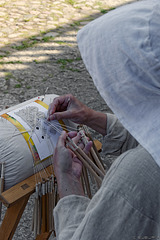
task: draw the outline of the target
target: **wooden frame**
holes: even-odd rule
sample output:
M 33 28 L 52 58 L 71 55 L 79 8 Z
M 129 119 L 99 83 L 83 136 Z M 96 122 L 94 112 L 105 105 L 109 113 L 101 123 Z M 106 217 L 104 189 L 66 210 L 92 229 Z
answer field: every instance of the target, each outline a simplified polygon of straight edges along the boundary
M 35 175 L 32 176 L 17 184 L 1 194 L 0 196 L 0 200 L 7 208 L 3 221 L 0 227 L 0 240 L 8 240 L 12 239 L 18 224 L 20 220 L 24 210 L 28 202 L 30 196 L 34 193 L 35 189 L 36 182 L 35 181 Z M 52 232 L 46 232 L 37 236 L 36 240 L 47 240 L 50 236 Z M 47 166 L 47 171 L 50 175 L 54 173 L 51 166 L 49 166 L 48 168 Z M 39 174 L 38 172 L 37 175 Z
M 3 192 L 0 196 L 0 200 L 7 208 L 3 221 L 0 227 L 0 240 L 11 240 L 14 234 L 22 215 L 27 204 L 30 196 L 35 192 L 35 187 L 36 183 L 35 179 L 40 175 L 37 172 L 37 176 L 33 175 L 19 183 L 7 190 Z M 36 240 L 48 240 L 52 232 L 46 232 L 41 234 L 36 237 Z M 102 145 L 98 140 L 94 140 L 94 143 L 98 152 L 101 151 Z M 53 170 L 52 166 L 48 166 L 46 170 L 49 176 L 53 174 Z

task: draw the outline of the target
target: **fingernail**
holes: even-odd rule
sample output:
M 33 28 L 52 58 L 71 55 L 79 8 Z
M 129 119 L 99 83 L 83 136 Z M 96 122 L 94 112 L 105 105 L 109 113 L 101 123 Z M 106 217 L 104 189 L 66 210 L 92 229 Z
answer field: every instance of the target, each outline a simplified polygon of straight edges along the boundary
M 51 115 L 47 118 L 49 118 L 49 120 L 55 120 L 55 116 L 53 115 Z

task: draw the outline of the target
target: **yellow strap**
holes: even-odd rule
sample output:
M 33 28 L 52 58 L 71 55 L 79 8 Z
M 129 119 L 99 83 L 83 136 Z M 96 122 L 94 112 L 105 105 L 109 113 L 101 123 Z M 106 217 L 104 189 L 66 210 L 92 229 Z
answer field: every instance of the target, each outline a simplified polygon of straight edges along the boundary
M 28 145 L 30 150 L 31 150 L 30 144 L 35 147 L 34 144 L 34 143 L 26 129 L 14 118 L 5 113 L 6 114 L 3 114 L 0 116 L 12 123 L 22 134 Z
M 41 161 L 37 150 L 32 139 L 27 131 L 21 123 L 14 118 L 9 115 L 7 113 L 3 114 L 0 116 L 12 123 L 22 134 L 27 143 L 28 146 L 31 152 L 34 159 L 35 164 L 39 163 Z M 39 100 L 35 100 L 35 102 L 39 104 L 48 110 L 49 106 L 45 103 L 44 102 Z M 60 126 L 61 124 L 62 129 L 68 132 L 66 127 L 63 121 L 64 120 L 59 120 Z M 44 161 L 48 158 L 44 159 L 42 160 Z

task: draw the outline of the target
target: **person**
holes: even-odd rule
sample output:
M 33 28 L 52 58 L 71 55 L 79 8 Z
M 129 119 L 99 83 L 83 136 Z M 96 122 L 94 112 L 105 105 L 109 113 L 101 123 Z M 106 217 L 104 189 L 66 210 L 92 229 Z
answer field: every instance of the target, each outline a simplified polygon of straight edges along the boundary
M 105 240 L 160 239 L 160 149 L 159 145 L 160 139 L 160 70 L 160 30 L 160 4 L 158 0 L 143 0 L 116 9 L 93 21 L 80 30 L 77 37 L 79 49 L 84 63 L 101 95 L 112 110 L 114 114 L 97 112 L 87 107 L 70 94 L 56 98 L 50 106 L 48 113 L 48 120 L 68 118 L 77 123 L 83 123 L 97 131 L 103 135 L 103 149 L 105 153 L 114 153 L 118 156 L 105 176 L 101 186 L 91 200 L 85 197 L 81 186 L 80 179 L 82 164 L 70 150 L 66 148 L 65 142 L 67 133 L 63 132 L 58 141 L 54 157 L 54 168 L 58 184 L 60 199 L 54 211 L 55 228 L 57 240 Z M 70 132 L 72 138 L 77 142 L 79 137 Z M 89 152 L 91 142 L 83 150 Z

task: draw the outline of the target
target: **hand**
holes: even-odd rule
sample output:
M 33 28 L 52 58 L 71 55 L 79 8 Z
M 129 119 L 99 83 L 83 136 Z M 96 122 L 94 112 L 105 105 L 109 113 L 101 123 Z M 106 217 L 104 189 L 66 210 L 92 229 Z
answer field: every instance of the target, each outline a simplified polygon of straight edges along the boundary
M 106 114 L 92 110 L 82 103 L 72 95 L 68 93 L 68 95 L 61 96 L 54 99 L 52 103 L 50 104 L 48 112 L 48 121 L 52 120 L 69 119 L 74 122 L 80 124 L 84 124 L 95 130 L 103 135 L 106 135 L 106 128 L 107 118 Z
M 84 195 L 83 189 L 81 183 L 80 178 L 82 170 L 82 164 L 81 162 L 70 149 L 68 149 L 65 145 L 67 134 L 66 132 L 62 132 L 61 136 L 59 138 L 55 151 L 53 163 L 54 171 L 55 174 L 57 179 L 60 198 L 72 194 L 80 195 Z M 80 139 L 80 135 L 75 132 L 71 132 L 67 135 L 77 144 Z M 88 143 L 85 148 L 84 147 L 83 144 L 80 144 L 79 147 L 84 148 L 83 150 L 87 153 L 88 153 L 93 143 L 89 142 Z
M 91 111 L 92 111 L 91 109 L 86 106 L 73 96 L 74 95 L 69 94 L 67 95 L 61 96 L 54 99 L 52 103 L 50 104 L 48 112 L 48 120 L 52 120 L 69 119 L 76 123 L 82 124 L 86 124 L 87 121 Z

